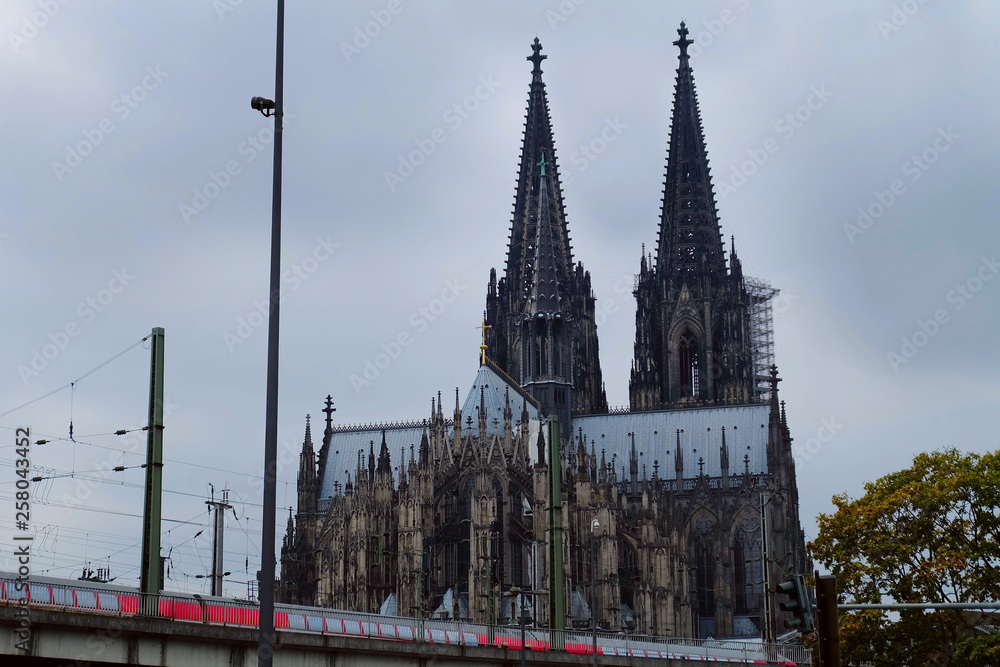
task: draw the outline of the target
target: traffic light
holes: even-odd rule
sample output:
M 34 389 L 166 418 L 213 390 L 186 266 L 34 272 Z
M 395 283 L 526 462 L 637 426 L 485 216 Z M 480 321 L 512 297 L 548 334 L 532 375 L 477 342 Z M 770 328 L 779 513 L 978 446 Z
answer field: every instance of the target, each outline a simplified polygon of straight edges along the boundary
M 813 632 L 814 626 L 811 602 L 808 593 L 803 575 L 793 575 L 792 578 L 778 585 L 777 592 L 783 595 L 787 595 L 790 599 L 779 603 L 780 610 L 792 613 L 791 619 L 785 622 L 785 626 L 797 630 L 802 633 Z

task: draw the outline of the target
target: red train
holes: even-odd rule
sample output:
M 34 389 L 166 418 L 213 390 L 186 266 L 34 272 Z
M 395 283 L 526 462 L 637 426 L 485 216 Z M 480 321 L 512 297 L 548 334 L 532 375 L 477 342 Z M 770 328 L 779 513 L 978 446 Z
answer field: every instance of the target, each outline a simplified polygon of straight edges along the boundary
M 423 620 L 292 605 L 277 604 L 275 608 L 275 628 L 284 630 L 365 637 L 399 641 L 415 641 L 472 646 L 498 646 L 520 648 L 520 628 L 516 626 L 490 626 L 441 620 Z M 71 613 L 134 615 L 139 612 L 139 589 L 123 586 L 42 576 L 31 577 L 27 586 L 17 584 L 17 574 L 0 572 L 0 600 L 4 604 L 23 604 L 26 597 L 30 606 L 53 607 Z M 746 663 L 795 665 L 809 662 L 803 646 L 764 646 L 758 642 L 732 641 L 707 642 L 677 639 L 664 642 L 620 636 L 598 636 L 598 654 Z M 164 593 L 159 596 L 157 613 L 160 617 L 178 621 L 249 627 L 257 627 L 260 608 L 252 602 L 194 594 Z M 592 638 L 586 631 L 565 633 L 565 651 L 577 653 L 592 653 Z M 550 634 L 548 630 L 533 628 L 526 630 L 526 647 L 530 650 L 550 650 Z M 794 652 L 798 662 L 789 659 Z

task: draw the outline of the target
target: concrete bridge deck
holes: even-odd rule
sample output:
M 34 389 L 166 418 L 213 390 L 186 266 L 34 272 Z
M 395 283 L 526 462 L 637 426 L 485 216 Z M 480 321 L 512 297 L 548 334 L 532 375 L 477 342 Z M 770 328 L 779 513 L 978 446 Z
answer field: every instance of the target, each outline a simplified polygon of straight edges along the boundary
M 257 667 L 256 629 L 148 617 L 71 613 L 50 609 L 31 608 L 29 655 L 15 649 L 20 619 L 15 606 L 0 606 L 0 664 L 78 667 L 94 667 L 106 665 L 145 665 L 165 667 Z M 520 664 L 520 650 L 487 646 L 460 646 L 419 642 L 405 642 L 284 630 L 277 632 L 274 667 L 480 667 L 484 665 L 515 666 Z M 527 663 L 535 667 L 592 664 L 591 655 L 551 651 L 527 650 Z M 703 661 L 612 656 L 600 656 L 600 664 L 615 667 L 690 667 Z

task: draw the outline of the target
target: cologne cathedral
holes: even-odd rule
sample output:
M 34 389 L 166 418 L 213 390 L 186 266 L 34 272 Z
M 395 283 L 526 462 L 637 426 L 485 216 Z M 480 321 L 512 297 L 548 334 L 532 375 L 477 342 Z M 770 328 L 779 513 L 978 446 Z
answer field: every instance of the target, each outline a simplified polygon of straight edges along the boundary
M 489 272 L 482 352 L 472 385 L 464 396 L 456 389 L 453 408 L 438 391 L 424 420 L 357 426 L 334 425 L 332 398 L 327 396 L 322 441 L 316 452 L 308 416 L 300 460 L 297 512 L 290 516 L 281 554 L 280 599 L 286 602 L 377 613 L 500 624 L 516 622 L 521 606 L 530 625 L 589 628 L 593 613 L 600 628 L 610 631 L 689 637 L 769 637 L 782 627 L 770 590 L 790 574 L 811 572 L 798 515 L 798 492 L 783 401 L 779 403 L 777 370 L 752 339 L 753 310 L 763 300 L 743 275 L 734 247 L 727 253 L 720 229 L 688 49 L 687 29 L 681 23 L 670 141 L 656 253 L 642 253 L 634 285 L 637 308 L 629 409 L 609 411 L 602 382 L 591 275 L 573 258 L 541 63 L 546 58 L 536 37 L 513 216 L 503 277 Z M 563 581 L 561 604 L 534 592 L 556 589 L 553 577 Z M 524 598 L 503 594 L 521 588 Z

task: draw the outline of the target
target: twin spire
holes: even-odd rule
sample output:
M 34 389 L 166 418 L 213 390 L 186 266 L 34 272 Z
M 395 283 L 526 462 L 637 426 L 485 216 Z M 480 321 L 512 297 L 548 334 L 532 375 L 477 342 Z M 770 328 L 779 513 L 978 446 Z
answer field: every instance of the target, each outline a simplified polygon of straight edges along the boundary
M 678 31 L 679 39 L 672 43 L 680 48 L 675 86 L 674 105 L 655 268 L 665 276 L 678 282 L 692 283 L 695 277 L 707 277 L 713 282 L 720 280 L 726 275 L 724 251 L 711 180 L 708 157 L 694 80 L 687 47 L 694 42 L 687 38 L 688 31 L 683 21 Z
M 546 174 L 546 161 L 544 151 L 538 164 L 540 168 L 538 204 L 536 216 L 536 230 L 531 307 L 532 315 L 544 314 L 548 315 L 560 312 L 560 303 L 557 276 L 556 258 L 553 238 L 552 219 Z
M 505 276 L 516 294 L 531 295 L 534 289 L 536 267 L 538 263 L 537 248 L 540 223 L 544 221 L 549 228 L 545 235 L 546 270 L 545 281 L 555 280 L 558 293 L 569 294 L 573 270 L 573 260 L 561 191 L 560 179 L 544 82 L 541 77 L 541 62 L 548 57 L 541 54 L 541 45 L 537 36 L 532 46 L 532 55 L 527 58 L 533 65 L 525 123 Z

